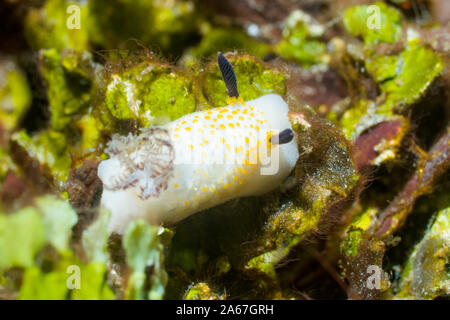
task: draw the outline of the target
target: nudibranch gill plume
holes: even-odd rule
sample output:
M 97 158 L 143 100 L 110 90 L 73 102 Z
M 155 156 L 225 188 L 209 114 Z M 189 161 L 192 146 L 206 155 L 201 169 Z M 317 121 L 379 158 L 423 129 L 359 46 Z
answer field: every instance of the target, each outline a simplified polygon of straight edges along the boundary
M 98 175 L 103 183 L 101 205 L 111 211 L 109 232 L 123 233 L 128 223 L 133 220 L 142 218 L 152 224 L 173 224 L 193 214 L 235 198 L 264 194 L 278 187 L 294 168 L 299 156 L 296 139 L 288 115 L 289 109 L 287 103 L 277 94 L 268 94 L 253 100 L 244 102 L 238 93 L 236 79 L 233 69 L 227 59 L 219 52 L 218 63 L 227 88 L 229 97 L 227 106 L 191 113 L 167 124 L 143 129 L 139 135 L 113 136 L 105 151 L 111 157 L 101 162 L 98 168 Z

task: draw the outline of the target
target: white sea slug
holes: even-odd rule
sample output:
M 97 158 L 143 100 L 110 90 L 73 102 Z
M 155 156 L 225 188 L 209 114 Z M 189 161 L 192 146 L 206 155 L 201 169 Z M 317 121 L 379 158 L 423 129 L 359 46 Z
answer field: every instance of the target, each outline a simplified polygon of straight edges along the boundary
M 238 95 L 235 76 L 232 67 L 223 55 L 219 54 L 218 62 L 228 90 L 230 104 L 226 106 L 189 114 L 163 126 L 151 127 L 144 130 L 137 136 L 130 134 L 124 137 L 116 136 L 110 141 L 106 150 L 111 158 L 101 162 L 98 169 L 98 175 L 103 183 L 102 206 L 112 211 L 108 232 L 123 233 L 128 223 L 132 220 L 142 218 L 153 224 L 173 224 L 195 213 L 235 198 L 263 194 L 278 187 L 294 168 L 299 156 L 297 146 L 288 116 L 288 106 L 279 95 L 269 94 L 250 101 L 244 102 Z

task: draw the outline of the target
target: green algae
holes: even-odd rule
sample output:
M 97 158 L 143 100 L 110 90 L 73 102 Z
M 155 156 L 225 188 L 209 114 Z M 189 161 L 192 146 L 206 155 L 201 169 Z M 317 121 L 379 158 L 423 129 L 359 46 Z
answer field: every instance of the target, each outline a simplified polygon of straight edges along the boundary
M 131 108 L 129 104 L 134 105 L 138 108 L 139 106 L 136 100 L 131 100 L 134 99 L 133 88 L 131 84 L 127 81 L 122 81 L 119 76 L 113 76 L 111 82 L 108 86 L 108 88 L 105 99 L 105 103 L 111 113 L 115 118 L 120 119 L 130 119 L 135 117 L 136 115 Z M 127 97 L 127 88 L 130 92 Z
M 17 166 L 16 166 L 6 150 L 4 150 L 1 146 L 0 148 L 0 182 L 2 182 L 10 171 L 17 171 Z
M 381 90 L 381 94 L 376 101 L 365 99 L 361 99 L 357 101 L 340 117 L 339 122 L 342 127 L 344 133 L 348 139 L 355 139 L 362 131 L 383 121 L 397 119 L 399 114 L 405 114 L 413 104 L 419 101 L 425 94 L 442 72 L 443 68 L 443 64 L 442 60 L 436 53 L 415 41 L 411 41 L 408 45 L 400 54 L 391 56 L 387 55 L 376 56 L 371 58 L 367 58 L 365 62 L 367 71 L 378 84 Z
M 87 17 L 86 5 L 80 2 L 61 0 L 49 0 L 40 8 L 34 8 L 29 11 L 25 19 L 25 35 L 29 44 L 36 50 L 41 49 L 55 49 L 59 51 L 66 49 L 84 50 L 88 48 L 88 35 L 85 21 Z M 78 19 L 80 23 L 80 28 L 76 28 L 74 22 L 78 22 Z M 76 7 L 75 11 L 67 10 L 72 6 Z M 74 27 L 67 27 L 73 23 Z M 78 18 L 78 8 L 79 9 L 79 20 Z
M 386 94 L 386 101 L 381 105 L 376 108 L 380 110 L 394 110 L 398 112 L 404 112 L 412 104 L 422 97 L 434 80 L 441 72 L 444 66 L 440 57 L 430 49 L 415 41 L 411 41 L 406 48 L 399 56 L 381 56 L 368 61 L 366 64 L 367 70 L 380 85 L 381 90 Z
M 2 253 L 0 257 L 0 269 L 8 269 L 12 267 L 31 267 L 34 263 L 34 259 L 37 253 L 45 243 L 45 228 L 39 211 L 33 208 L 25 208 L 12 215 L 7 216 L 3 214 L 0 217 L 0 250 Z
M 110 288 L 106 285 L 105 278 L 107 268 L 105 263 L 97 263 L 83 264 L 69 248 L 69 242 L 72 232 L 72 228 L 77 221 L 77 216 L 74 210 L 70 207 L 69 203 L 54 196 L 46 195 L 35 199 L 35 206 L 28 206 L 8 215 L 0 214 L 0 249 L 3 253 L 0 257 L 0 270 L 4 271 L 14 267 L 23 269 L 23 275 L 18 293 L 18 299 L 113 299 L 114 295 Z M 70 277 L 74 270 L 78 270 L 80 277 L 80 287 L 69 288 Z M 5 277 L 5 285 L 9 284 L 8 276 Z
M 84 153 L 95 151 L 98 147 L 101 142 L 102 134 L 103 127 L 101 121 L 97 121 L 99 120 L 91 114 L 85 114 L 73 124 L 77 129 L 80 132 L 81 136 L 77 144 L 72 149 L 73 151 L 76 147 L 77 151 L 76 154 L 81 155 L 86 154 Z
M 340 119 L 340 124 L 342 127 L 344 133 L 348 139 L 352 139 L 356 138 L 355 136 L 356 132 L 356 128 L 360 121 L 363 116 L 366 115 L 369 107 L 373 102 L 369 100 L 360 100 L 345 112 Z
M 351 7 L 344 12 L 343 19 L 344 25 L 351 34 L 355 36 L 361 36 L 363 39 L 365 44 L 370 44 L 383 42 L 388 43 L 394 43 L 400 39 L 402 32 L 402 17 L 399 11 L 382 2 L 376 2 L 370 6 L 364 5 Z
M 369 208 L 365 210 L 361 210 L 355 215 L 350 223 L 347 228 L 346 232 L 346 236 L 340 247 L 341 252 L 347 257 L 354 258 L 358 255 L 361 242 L 364 238 L 367 231 L 372 224 L 376 215 L 377 210 L 373 208 Z
M 70 300 L 112 300 L 115 298 L 115 294 L 107 284 L 106 279 L 107 269 L 107 265 L 103 263 L 91 263 L 84 265 L 83 263 L 80 268 L 81 280 L 81 289 L 74 289 L 70 291 Z
M 163 118 L 170 120 L 177 119 L 183 115 L 194 111 L 196 107 L 196 101 L 194 96 L 191 91 L 191 82 L 185 76 L 170 71 L 170 69 L 150 66 L 146 63 L 142 63 L 126 71 L 120 76 L 116 74 L 112 75 L 106 91 L 105 103 L 108 109 L 116 119 L 138 119 L 143 127 L 147 127 L 156 120 Z
M 12 60 L 7 59 L 0 62 L 0 124 L 7 130 L 14 130 L 20 122 L 27 111 L 31 103 L 31 93 L 28 82 L 23 73 Z
M 265 65 L 249 55 L 230 56 L 230 62 L 233 66 L 238 82 L 238 90 L 241 97 L 245 100 L 251 100 L 265 94 L 276 93 L 283 96 L 286 92 L 285 75 L 280 71 Z M 217 64 L 213 63 L 204 75 L 203 90 L 206 100 L 214 107 L 226 105 L 227 97 L 227 91 Z
M 168 116 L 172 120 L 176 119 L 188 113 L 195 111 L 196 105 L 196 100 L 192 93 L 189 79 L 179 76 L 177 77 L 171 74 L 167 74 L 160 77 L 152 83 L 149 89 L 149 94 L 142 96 L 143 109 L 142 112 L 145 116 L 143 125 L 146 126 L 150 124 L 151 119 L 155 117 Z
M 320 40 L 325 30 L 323 26 L 313 20 L 312 17 L 300 10 L 294 10 L 286 20 L 281 39 L 276 48 L 278 53 L 282 56 L 288 59 L 294 60 L 303 65 L 308 66 L 320 63 L 325 63 L 329 60 L 326 54 L 326 44 Z
M 179 36 L 187 36 L 196 32 L 197 21 L 199 17 L 196 10 L 196 4 L 192 1 L 181 1 L 179 0 L 170 2 L 159 1 L 151 2 L 143 0 L 135 1 L 128 0 L 115 3 L 112 6 L 109 1 L 99 0 L 89 1 L 87 8 L 88 14 L 86 23 L 90 41 L 105 48 L 110 48 L 115 49 L 121 46 L 125 42 L 131 39 L 138 39 L 144 43 L 152 44 L 156 50 L 160 49 L 166 52 L 177 49 L 180 45 Z
M 159 227 L 149 225 L 141 220 L 129 223 L 124 235 L 123 244 L 126 254 L 126 259 L 128 263 L 132 268 L 132 272 L 130 276 L 126 295 L 128 299 L 162 299 L 167 281 L 167 275 L 163 264 L 164 260 L 163 245 L 160 243 L 158 235 Z M 146 274 L 145 272 L 147 267 L 150 267 L 154 270 L 150 276 L 148 289 L 145 288 L 146 282 Z
M 19 292 L 19 299 L 28 300 L 28 299 L 43 300 L 62 300 L 67 298 L 67 288 L 66 283 L 67 275 L 62 272 L 56 272 L 44 273 L 37 267 L 31 267 L 24 272 L 23 279 L 23 283 Z
M 204 282 L 202 282 L 191 285 L 185 294 L 184 299 L 185 300 L 225 300 L 226 296 L 226 294 L 220 294 L 213 291 L 208 284 Z
M 89 105 L 90 99 L 91 82 L 89 78 L 82 74 L 63 67 L 68 63 L 61 63 L 61 54 L 55 49 L 49 49 L 41 52 L 41 73 L 47 84 L 48 88 L 47 93 L 50 105 L 51 123 L 52 128 L 56 130 L 61 130 L 71 123 L 73 116 L 78 114 Z M 79 59 L 83 59 L 83 56 L 78 56 Z
M 218 52 L 224 52 L 236 50 L 243 51 L 253 55 L 261 59 L 271 51 L 270 45 L 256 41 L 239 29 L 219 28 L 210 28 L 210 30 L 206 31 L 200 43 L 188 52 L 189 57 L 183 58 L 188 61 L 185 63 L 192 66 L 198 59 L 215 58 Z
M 83 231 L 82 238 L 82 243 L 84 251 L 86 257 L 89 262 L 101 262 L 106 264 L 108 261 L 107 245 L 109 234 L 107 231 L 107 225 L 109 220 L 110 214 L 109 210 L 102 209 L 100 212 L 99 217 L 88 227 Z
M 449 229 L 450 231 L 450 209 L 446 208 L 438 212 L 432 224 L 421 241 L 416 245 L 407 262 L 401 275 L 401 279 L 399 287 L 399 291 L 395 297 L 401 299 L 433 299 L 441 295 L 447 295 L 450 291 L 450 276 L 448 267 L 450 256 L 449 250 L 450 244 Z
M 225 87 L 219 70 L 216 64 L 211 64 L 203 71 L 196 69 L 190 73 L 176 70 L 170 67 L 153 63 L 142 62 L 119 73 L 112 74 L 108 82 L 105 97 L 105 105 L 114 119 L 123 120 L 137 120 L 141 126 L 146 127 L 152 124 L 173 120 L 199 109 L 226 105 L 227 96 Z M 273 93 L 284 95 L 286 91 L 284 74 L 279 70 L 266 66 L 250 55 L 243 55 L 232 59 L 236 74 L 239 80 L 239 89 L 241 96 L 248 100 L 256 98 L 264 94 Z M 103 125 L 107 126 L 112 121 L 107 118 Z
M 64 251 L 57 262 L 53 264 L 51 271 L 46 272 L 37 266 L 30 267 L 25 270 L 21 287 L 19 293 L 19 299 L 28 300 L 28 299 L 45 300 L 61 300 L 65 299 L 78 300 L 95 300 L 99 299 L 104 300 L 114 299 L 114 294 L 105 281 L 106 269 L 106 265 L 98 263 L 86 264 L 81 263 L 73 254 L 71 251 Z M 80 278 L 72 282 L 70 277 L 78 274 Z M 75 285 L 79 280 L 79 286 Z
M 36 199 L 37 208 L 42 212 L 43 216 L 42 220 L 47 238 L 47 242 L 60 252 L 68 250 L 70 236 L 72 227 L 75 225 L 78 219 L 76 214 L 69 203 L 59 200 L 53 196 L 47 195 Z
M 71 229 L 77 221 L 77 215 L 67 202 L 60 200 L 53 196 L 46 195 L 35 199 L 36 207 L 27 207 L 22 209 L 15 213 L 8 216 L 0 215 L 1 223 L 0 241 L 2 250 L 0 268 L 7 269 L 13 267 L 31 267 L 34 263 L 35 256 L 39 250 L 41 250 L 46 243 L 50 244 L 57 250 L 61 252 L 67 251 Z
M 68 175 L 71 168 L 71 162 L 72 162 L 67 149 L 67 141 L 65 135 L 57 131 L 49 130 L 44 131 L 30 137 L 24 130 L 20 130 L 12 135 L 12 141 L 16 142 L 28 154 L 30 158 L 37 160 L 40 164 L 46 166 L 52 174 L 55 180 L 55 184 L 58 185 L 62 182 L 66 181 Z

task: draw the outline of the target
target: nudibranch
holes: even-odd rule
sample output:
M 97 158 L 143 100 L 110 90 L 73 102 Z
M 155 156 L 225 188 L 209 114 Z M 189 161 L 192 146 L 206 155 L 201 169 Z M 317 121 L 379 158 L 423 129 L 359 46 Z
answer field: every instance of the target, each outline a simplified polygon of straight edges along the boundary
M 244 102 L 238 93 L 236 79 L 233 69 L 227 59 L 219 52 L 218 63 L 228 91 L 228 105 L 186 115 L 165 125 L 146 128 L 139 135 L 113 136 L 105 151 L 111 157 L 101 162 L 98 168 L 98 175 L 103 183 L 101 205 L 111 211 L 109 232 L 123 233 L 128 223 L 133 220 L 142 218 L 150 223 L 167 225 L 175 223 L 195 213 L 239 197 L 261 195 L 275 189 L 287 178 L 294 168 L 299 156 L 297 145 L 288 114 L 288 104 L 277 94 L 268 94 L 253 100 Z

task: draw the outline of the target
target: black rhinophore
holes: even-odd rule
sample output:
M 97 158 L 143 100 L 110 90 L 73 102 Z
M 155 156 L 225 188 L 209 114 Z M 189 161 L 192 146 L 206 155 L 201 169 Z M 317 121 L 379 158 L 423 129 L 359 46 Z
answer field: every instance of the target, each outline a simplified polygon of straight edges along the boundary
M 293 140 L 294 136 L 294 133 L 292 129 L 288 128 L 279 133 L 278 136 L 275 136 L 275 135 L 271 137 L 271 142 L 274 144 L 284 144 L 288 143 Z
M 238 91 L 237 88 L 237 82 L 235 74 L 233 69 L 229 61 L 219 52 L 218 55 L 218 62 L 219 68 L 222 74 L 222 76 L 226 85 L 229 97 L 239 97 Z

